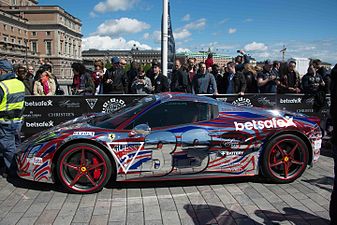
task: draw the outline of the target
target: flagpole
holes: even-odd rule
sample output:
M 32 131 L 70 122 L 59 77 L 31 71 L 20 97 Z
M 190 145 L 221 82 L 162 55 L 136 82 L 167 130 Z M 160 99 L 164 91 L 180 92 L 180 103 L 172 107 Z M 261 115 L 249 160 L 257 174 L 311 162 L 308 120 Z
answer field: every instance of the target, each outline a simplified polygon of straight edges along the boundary
M 168 36 L 168 4 L 169 0 L 163 0 L 163 7 L 162 32 L 162 74 L 166 76 L 168 76 Z

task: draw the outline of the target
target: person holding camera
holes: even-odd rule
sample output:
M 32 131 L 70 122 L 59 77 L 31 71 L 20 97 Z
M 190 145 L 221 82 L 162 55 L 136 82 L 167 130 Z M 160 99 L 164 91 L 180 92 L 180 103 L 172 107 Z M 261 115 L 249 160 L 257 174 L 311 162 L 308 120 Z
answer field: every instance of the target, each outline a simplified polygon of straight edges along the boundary
M 287 72 L 281 75 L 280 76 L 278 84 L 278 93 L 284 94 L 286 93 L 297 94 L 301 92 L 300 87 L 300 77 L 299 73 L 295 70 L 296 66 L 296 62 L 294 61 L 290 61 L 288 64 Z
M 278 77 L 274 74 L 272 72 L 272 63 L 270 60 L 266 60 L 263 67 L 263 71 L 257 74 L 257 82 L 259 89 L 260 93 L 276 93 L 277 87 L 277 82 L 276 84 Z
M 131 86 L 132 93 L 139 94 L 148 94 L 152 93 L 153 89 L 152 84 L 150 78 L 149 78 L 145 76 L 145 72 L 143 67 L 139 67 L 138 70 L 138 74 L 134 80 Z

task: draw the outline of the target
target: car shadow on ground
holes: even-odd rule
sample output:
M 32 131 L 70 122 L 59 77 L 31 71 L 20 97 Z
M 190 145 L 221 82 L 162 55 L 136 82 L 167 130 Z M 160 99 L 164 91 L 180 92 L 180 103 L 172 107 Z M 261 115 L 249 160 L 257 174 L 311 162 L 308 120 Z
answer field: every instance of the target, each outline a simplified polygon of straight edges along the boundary
M 44 192 L 52 191 L 65 193 L 69 193 L 59 185 L 50 183 L 44 183 L 33 181 L 27 180 L 20 178 L 16 177 L 14 178 L 7 178 L 7 181 L 17 188 L 21 188 L 39 191 L 46 191 Z
M 238 177 L 218 178 L 214 178 L 210 179 L 210 178 L 205 179 L 199 178 L 201 179 L 186 180 L 154 181 L 147 181 L 127 182 L 123 181 L 119 182 L 111 183 L 107 185 L 106 184 L 106 188 L 114 188 L 121 189 L 128 188 L 126 189 L 141 188 L 148 188 L 171 187 L 182 187 L 195 186 L 212 185 L 229 184 L 244 183 L 248 182 L 257 183 L 269 183 L 264 178 L 257 176 L 253 176 L 255 177 Z
M 220 206 L 206 205 L 199 204 L 201 205 L 186 204 L 184 208 L 193 221 L 194 225 L 215 224 L 223 225 L 240 224 L 251 225 L 274 224 L 281 224 L 288 221 L 293 223 L 291 224 L 304 224 L 304 220 L 312 224 L 329 224 L 329 220 L 325 219 L 313 214 L 308 213 L 304 211 L 288 207 L 282 209 L 283 213 L 278 213 L 266 210 L 255 210 L 254 214 L 258 217 L 256 219 L 252 218 L 245 214 L 239 213 L 232 209 L 228 209 Z
M 333 187 L 334 179 L 333 177 L 323 176 L 325 177 L 315 179 L 311 179 L 303 180 L 302 181 L 310 184 L 325 190 L 331 192 L 332 192 Z

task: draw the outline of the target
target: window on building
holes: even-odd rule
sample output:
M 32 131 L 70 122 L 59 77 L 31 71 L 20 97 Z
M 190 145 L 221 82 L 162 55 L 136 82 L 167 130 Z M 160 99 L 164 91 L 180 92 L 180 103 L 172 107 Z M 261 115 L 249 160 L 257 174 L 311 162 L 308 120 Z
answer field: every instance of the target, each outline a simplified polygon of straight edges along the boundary
M 11 32 L 14 32 L 14 28 L 15 27 L 11 26 Z
M 13 6 L 17 5 L 17 1 L 15 0 L 13 0 L 11 1 L 12 5 Z
M 7 31 L 7 25 L 5 23 L 3 26 L 5 31 L 6 29 Z
M 46 35 L 49 36 L 51 35 L 51 32 L 50 31 L 46 31 Z
M 45 42 L 46 44 L 46 55 L 51 55 L 52 53 L 52 45 L 51 41 L 47 41 Z
M 37 53 L 37 42 L 36 41 L 32 41 L 31 44 L 31 48 L 32 52 Z
M 32 36 L 36 36 L 36 32 L 34 30 L 32 33 Z
M 15 43 L 15 38 L 13 38 L 11 39 L 12 43 Z
M 3 38 L 4 42 L 7 42 L 8 38 L 9 37 L 5 36 Z

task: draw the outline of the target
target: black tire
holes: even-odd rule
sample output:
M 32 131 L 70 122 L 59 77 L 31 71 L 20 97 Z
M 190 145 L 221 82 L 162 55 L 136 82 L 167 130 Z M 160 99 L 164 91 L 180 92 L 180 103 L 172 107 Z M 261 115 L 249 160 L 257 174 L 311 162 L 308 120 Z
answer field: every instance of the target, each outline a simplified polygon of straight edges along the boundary
M 112 169 L 111 162 L 109 158 L 104 151 L 96 146 L 90 144 L 84 143 L 77 143 L 79 144 L 74 144 L 67 147 L 61 152 L 57 161 L 56 170 L 59 181 L 64 188 L 70 192 L 75 193 L 92 193 L 100 191 L 108 182 L 112 174 Z
M 308 164 L 309 155 L 307 146 L 301 138 L 292 134 L 285 134 L 276 137 L 271 140 L 266 146 L 262 154 L 261 165 L 263 174 L 273 182 L 278 183 L 288 183 L 292 182 L 301 176 L 305 170 Z

